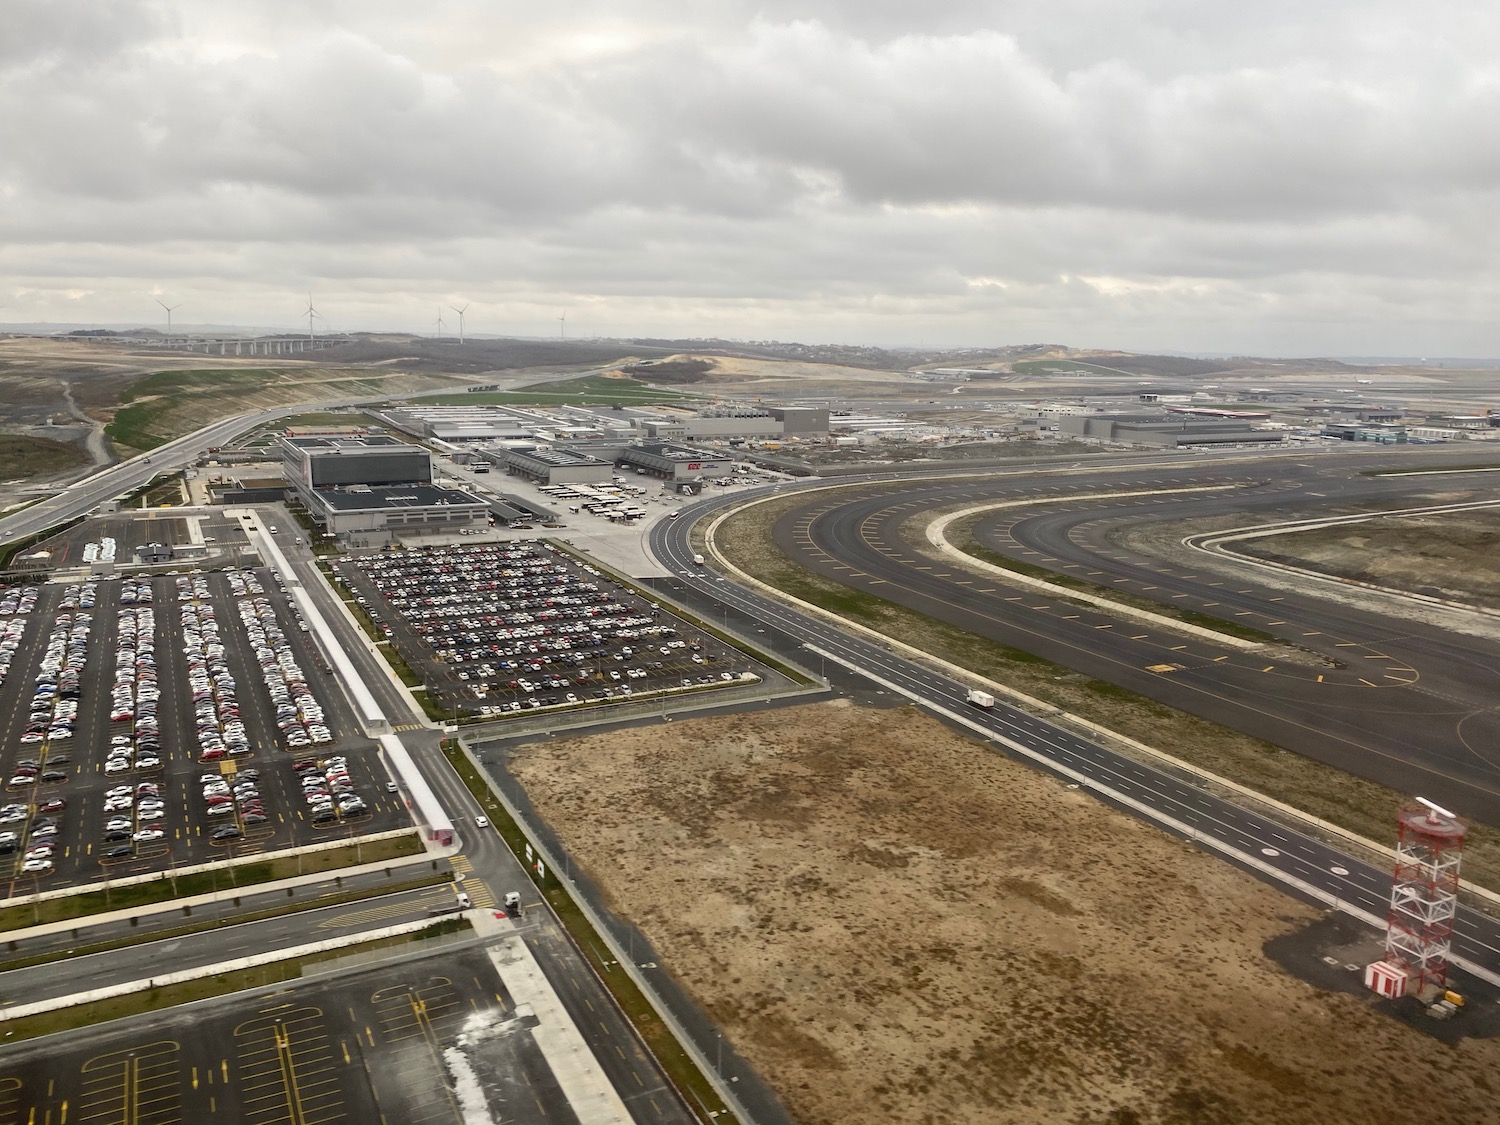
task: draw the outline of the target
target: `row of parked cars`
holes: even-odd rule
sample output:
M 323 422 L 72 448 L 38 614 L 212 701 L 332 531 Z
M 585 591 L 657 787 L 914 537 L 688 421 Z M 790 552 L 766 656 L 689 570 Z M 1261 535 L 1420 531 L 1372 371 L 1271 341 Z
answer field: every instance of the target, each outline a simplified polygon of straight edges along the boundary
M 193 602 L 181 606 L 179 613 L 184 634 L 183 649 L 187 661 L 188 681 L 199 746 L 198 759 L 202 763 L 251 753 L 250 740 L 242 719 L 237 697 L 237 685 L 227 663 L 226 650 L 213 607 L 208 604 Z
M 210 839 L 218 843 L 242 838 L 247 830 L 269 822 L 259 788 L 259 770 L 247 769 L 230 774 L 206 773 L 199 778 L 206 814 L 212 818 L 224 818 L 224 822 L 210 830 Z
M 19 802 L 6 804 L 0 808 L 0 855 L 12 855 L 21 852 L 18 873 L 35 876 L 51 874 L 54 869 L 53 857 L 56 849 L 55 838 L 60 829 L 60 814 L 66 807 L 65 798 L 53 797 L 43 801 L 33 810 L 31 806 Z
M 592 650 L 620 641 L 637 641 L 675 635 L 675 630 L 659 622 L 659 610 L 633 611 L 628 605 L 532 544 L 447 549 L 440 556 L 426 551 L 405 552 L 402 556 L 367 557 L 356 562 L 392 609 L 401 615 L 440 660 L 453 664 L 482 663 L 492 670 L 474 669 L 459 676 L 468 680 L 474 670 L 493 677 L 498 670 L 539 672 L 554 662 L 579 667 L 595 655 Z M 459 563 L 446 572 L 435 560 L 460 555 Z
M 0 626 L 0 686 L 8 676 L 11 664 L 24 636 L 29 614 L 34 610 L 39 594 L 39 586 L 29 585 L 0 585 L 0 616 L 6 619 Z
M 299 776 L 311 822 L 316 826 L 325 827 L 340 820 L 368 815 L 367 804 L 357 791 L 347 767 L 347 759 L 341 755 L 321 760 L 309 758 L 294 762 L 291 767 Z
M 59 606 L 60 610 L 72 610 L 81 609 L 86 611 L 93 609 L 97 596 L 97 582 L 85 582 L 68 584 L 64 587 Z
M 106 791 L 103 811 L 105 818 L 100 856 L 105 860 L 117 861 L 136 856 L 139 846 L 164 842 L 166 832 L 163 820 L 166 807 L 157 782 L 144 782 L 117 784 Z
M 719 657 L 679 637 L 677 628 L 654 606 L 631 603 L 593 568 L 562 562 L 547 544 L 511 543 L 408 551 L 353 560 L 388 604 L 453 672 L 485 704 L 478 708 L 481 716 L 633 696 L 653 676 L 672 689 L 735 679 L 734 675 L 710 667 Z M 496 693 L 517 696 L 494 705 L 488 701 Z
M 55 744 L 69 742 L 73 737 L 77 721 L 82 672 L 87 660 L 93 614 L 79 610 L 57 614 L 38 671 L 25 729 L 20 739 L 23 746 L 38 746 L 37 757 L 23 759 L 13 768 L 9 783 L 13 787 L 34 785 L 39 782 L 64 781 L 69 775 L 58 767 L 70 761 L 69 755 L 52 753 Z M 83 590 L 92 588 L 94 584 L 69 584 L 64 591 L 64 601 L 77 604 L 83 600 Z
M 287 746 L 294 750 L 333 742 L 333 734 L 326 724 L 325 713 L 313 692 L 296 658 L 293 648 L 280 627 L 271 601 L 265 596 L 247 596 L 238 601 L 238 612 L 261 670 L 264 684 L 276 713 L 276 724 Z
M 111 722 L 131 724 L 130 733 L 116 732 L 111 734 L 104 769 L 107 774 L 118 774 L 132 769 L 158 770 L 162 767 L 158 709 L 160 696 L 155 655 L 155 613 L 147 605 L 119 609 L 117 619 L 118 637 L 116 650 L 114 682 L 111 691 Z
M 146 579 L 132 580 L 127 578 L 122 581 L 119 597 L 119 601 L 122 606 L 129 606 L 139 604 L 151 604 L 154 600 L 154 591 L 150 581 Z
M 27 617 L 15 617 L 5 621 L 0 627 L 0 686 L 8 676 L 11 664 L 24 636 L 27 623 Z
M 41 586 L 34 584 L 8 584 L 0 586 L 0 617 L 8 617 L 26 615 L 34 610 Z

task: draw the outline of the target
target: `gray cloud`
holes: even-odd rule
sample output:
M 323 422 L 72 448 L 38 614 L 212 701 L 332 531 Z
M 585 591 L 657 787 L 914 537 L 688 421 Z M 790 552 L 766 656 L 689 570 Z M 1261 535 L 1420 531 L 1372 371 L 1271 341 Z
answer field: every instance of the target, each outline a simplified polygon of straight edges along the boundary
M 149 314 L 149 293 L 169 289 L 205 320 L 267 321 L 295 294 L 316 286 L 350 327 L 414 327 L 435 293 L 470 296 L 480 330 L 539 331 L 559 304 L 586 310 L 601 331 L 769 334 L 895 342 L 999 342 L 1049 337 L 1098 344 L 1254 351 L 1500 351 L 1494 325 L 1500 74 L 1486 54 L 1500 18 L 1484 5 L 1455 6 L 1441 24 L 1406 4 L 1331 2 L 1309 11 L 1278 0 L 1228 9 L 1183 1 L 725 4 L 684 13 L 680 5 L 578 2 L 523 16 L 463 2 L 169 4 L 131 0 L 11 1 L 0 41 L 0 237 L 9 317 L 108 321 Z

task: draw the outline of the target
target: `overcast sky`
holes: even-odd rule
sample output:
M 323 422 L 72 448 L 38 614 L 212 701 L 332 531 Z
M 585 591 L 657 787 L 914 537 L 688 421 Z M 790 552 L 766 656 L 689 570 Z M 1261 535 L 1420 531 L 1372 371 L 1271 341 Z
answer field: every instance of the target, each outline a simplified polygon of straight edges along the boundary
M 570 335 L 699 335 L 912 345 L 1059 342 L 1083 346 L 1273 354 L 1500 355 L 1500 9 L 1492 2 L 1109 0 L 704 0 L 557 0 L 528 4 L 439 0 L 0 0 L 0 321 L 160 322 L 154 296 L 180 306 L 177 321 L 293 326 L 310 290 L 330 329 L 435 330 L 439 305 L 470 303 L 469 331 L 553 335 L 565 310 Z

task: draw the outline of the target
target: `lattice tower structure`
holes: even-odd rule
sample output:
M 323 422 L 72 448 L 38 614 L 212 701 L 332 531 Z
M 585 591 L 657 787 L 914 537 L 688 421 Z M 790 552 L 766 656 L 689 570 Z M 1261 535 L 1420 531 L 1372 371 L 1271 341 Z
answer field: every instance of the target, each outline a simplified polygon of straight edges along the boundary
M 1398 815 L 1397 859 L 1393 877 L 1386 943 L 1386 960 L 1401 966 L 1407 972 L 1410 991 L 1417 992 L 1429 983 L 1446 988 L 1466 827 L 1450 814 L 1431 805 L 1403 808 Z

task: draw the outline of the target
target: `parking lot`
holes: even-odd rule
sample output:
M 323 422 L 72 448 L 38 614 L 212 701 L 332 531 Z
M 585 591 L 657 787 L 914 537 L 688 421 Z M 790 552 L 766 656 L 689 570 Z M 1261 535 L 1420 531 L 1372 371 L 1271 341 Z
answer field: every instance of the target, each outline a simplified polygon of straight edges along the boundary
M 72 1033 L 64 1040 L 20 1044 L 0 1052 L 0 1125 L 74 1121 L 97 1125 L 191 1125 L 217 1119 L 248 1125 L 330 1125 L 341 1122 L 435 1125 L 474 1119 L 576 1121 L 527 1028 L 532 1021 L 515 1013 L 515 1005 L 483 951 L 471 949 L 277 991 L 130 1020 L 101 1033 Z
M 20 555 L 15 564 L 22 568 L 55 568 L 86 565 L 95 561 L 113 561 L 123 564 L 138 562 L 137 550 L 152 543 L 174 548 L 179 566 L 211 565 L 221 557 L 250 551 L 248 541 L 235 521 L 219 511 L 198 509 L 178 515 L 174 509 L 148 509 L 91 519 L 60 532 Z
M 437 705 L 452 713 L 491 717 L 544 708 L 570 708 L 657 693 L 685 692 L 764 678 L 765 670 L 749 656 L 678 618 L 627 586 L 559 551 L 544 540 L 513 540 L 388 552 L 338 560 L 335 571 L 409 666 L 418 671 Z
M 0 589 L 0 776 L 0 873 L 10 895 L 318 842 L 335 832 L 347 836 L 407 826 L 411 822 L 397 795 L 389 793 L 371 741 L 361 737 L 341 693 L 270 571 L 225 571 L 167 576 L 105 579 Z

